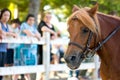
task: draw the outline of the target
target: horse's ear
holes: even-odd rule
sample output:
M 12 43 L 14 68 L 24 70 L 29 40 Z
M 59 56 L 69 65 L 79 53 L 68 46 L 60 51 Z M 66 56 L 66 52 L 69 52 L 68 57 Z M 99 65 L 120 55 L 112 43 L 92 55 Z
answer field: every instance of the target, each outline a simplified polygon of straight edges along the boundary
M 73 14 L 74 12 L 79 10 L 80 8 L 76 5 L 74 5 L 72 10 Z
M 96 5 L 87 12 L 92 16 L 94 16 L 96 13 L 98 9 L 98 3 L 96 3 Z

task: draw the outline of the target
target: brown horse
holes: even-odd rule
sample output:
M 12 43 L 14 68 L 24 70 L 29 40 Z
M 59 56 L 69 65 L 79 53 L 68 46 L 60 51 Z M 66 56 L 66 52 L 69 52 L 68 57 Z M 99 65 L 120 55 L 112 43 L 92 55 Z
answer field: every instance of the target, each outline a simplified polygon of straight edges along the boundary
M 70 35 L 70 42 L 66 53 L 64 57 L 67 63 L 68 67 L 72 68 L 70 69 L 75 69 L 79 67 L 79 66 L 83 60 L 84 59 L 89 56 L 92 55 L 97 52 L 101 60 L 100 70 L 100 74 L 102 78 L 102 80 L 120 80 L 120 41 L 119 43 L 120 39 L 120 18 L 117 17 L 104 14 L 97 11 L 98 7 L 98 5 L 96 5 L 92 8 L 80 8 L 76 6 L 74 6 L 72 15 L 69 17 L 68 22 L 68 31 Z

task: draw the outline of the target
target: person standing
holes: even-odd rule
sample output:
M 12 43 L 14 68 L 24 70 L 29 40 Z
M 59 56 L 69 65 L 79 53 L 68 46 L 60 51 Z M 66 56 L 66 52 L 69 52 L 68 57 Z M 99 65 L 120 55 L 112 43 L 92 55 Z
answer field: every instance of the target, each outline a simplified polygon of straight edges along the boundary
M 50 38 L 53 39 L 57 36 L 56 31 L 55 33 L 55 29 L 53 25 L 52 23 L 51 25 L 52 14 L 49 12 L 44 12 L 43 19 L 43 21 L 42 19 L 38 26 L 38 30 L 41 35 L 43 36 L 43 32 L 50 32 Z M 38 45 L 38 56 L 39 54 L 38 60 L 38 64 L 43 64 L 43 49 L 42 45 Z M 50 59 L 51 57 L 51 61 L 53 61 L 52 57 L 53 54 L 51 52 L 50 56 L 51 55 Z M 51 46 L 51 45 L 50 44 L 50 46 Z M 55 62 L 53 62 L 53 63 L 54 63 Z
M 28 14 L 27 19 L 26 17 L 26 22 L 23 22 L 20 27 L 21 27 L 21 36 L 25 36 L 29 38 L 38 38 L 36 39 L 40 40 L 41 36 L 39 32 L 38 33 L 37 28 L 35 24 L 35 18 L 33 14 Z M 30 52 L 33 53 L 34 56 L 35 54 L 36 60 L 37 58 L 37 46 L 36 44 L 23 44 L 23 46 L 22 44 L 23 48 L 30 48 L 31 49 Z M 34 65 L 37 64 L 37 59 L 36 61 L 35 59 L 35 63 L 31 64 L 30 64 L 26 62 L 26 64 L 30 65 Z M 36 51 L 35 53 L 32 52 L 32 48 L 33 49 L 36 49 L 34 50 L 33 51 Z
M 7 53 L 14 55 L 12 56 L 8 56 L 12 58 L 11 59 L 10 63 L 13 59 L 13 62 L 12 62 L 14 66 L 17 66 L 19 64 L 20 60 L 20 56 L 19 51 L 20 53 L 19 46 L 21 44 L 16 43 L 18 44 L 14 43 L 10 43 L 12 44 L 8 44 L 8 48 Z M 16 18 L 16 19 L 11 20 L 11 24 L 10 28 L 9 28 L 11 32 L 16 33 L 17 36 L 20 37 L 19 34 L 20 36 L 20 27 L 21 23 L 19 19 L 20 18 Z M 13 80 L 18 80 L 15 78 L 19 77 L 17 75 L 13 75 L 12 79 L 13 77 Z
M 13 66 L 14 64 L 14 56 L 15 54 L 13 53 L 17 52 L 13 50 L 19 45 L 15 43 L 10 43 L 9 45 L 8 43 L 7 54 L 10 54 L 6 57 L 10 59 L 11 60 L 7 61 L 8 65 L 7 63 L 8 66 Z M 16 19 L 11 20 L 11 25 L 9 27 L 9 31 L 15 33 L 17 36 L 18 38 L 20 31 L 20 22 L 18 18 Z
M 31 65 L 37 65 L 37 45 L 35 44 L 21 44 L 20 46 L 21 50 L 20 48 L 21 53 L 19 54 L 22 54 L 21 58 L 21 62 L 25 62 L 20 64 L 22 65 L 28 65 L 26 66 Z M 35 18 L 33 14 L 28 14 L 26 18 L 26 21 L 21 24 L 20 28 L 21 32 L 20 35 L 25 37 L 32 38 L 38 38 L 36 39 L 40 40 L 41 36 L 39 32 L 37 31 L 37 27 L 35 25 Z M 30 75 L 28 74 L 26 74 L 27 79 L 30 80 L 31 80 Z
M 8 22 L 11 18 L 11 11 L 9 9 L 5 8 L 1 10 L 0 19 L 0 29 L 2 38 L 5 38 L 7 36 L 11 36 L 16 37 L 16 34 L 12 33 L 13 32 L 10 32 L 8 27 L 8 25 L 9 27 Z M 7 54 L 8 56 L 7 51 L 7 45 L 9 44 L 5 43 L 0 43 L 0 67 L 3 67 L 7 65 L 7 61 L 9 61 L 9 58 L 7 58 Z M 0 80 L 2 80 L 2 76 L 0 76 Z
M 55 30 L 54 26 L 51 22 L 52 16 L 51 12 L 44 12 L 43 19 L 43 21 L 42 19 L 38 26 L 38 30 L 41 35 L 43 36 L 43 32 L 49 32 L 50 34 L 50 38 L 51 40 L 56 38 L 57 36 L 57 34 Z M 38 59 L 38 63 L 39 65 L 43 64 L 43 45 L 38 45 L 38 51 L 37 49 Z M 52 52 L 52 46 L 50 43 L 50 63 L 53 64 L 58 64 L 59 59 L 57 55 L 53 53 Z M 42 73 L 40 76 L 40 80 L 43 80 Z M 55 72 L 52 74 L 57 74 Z

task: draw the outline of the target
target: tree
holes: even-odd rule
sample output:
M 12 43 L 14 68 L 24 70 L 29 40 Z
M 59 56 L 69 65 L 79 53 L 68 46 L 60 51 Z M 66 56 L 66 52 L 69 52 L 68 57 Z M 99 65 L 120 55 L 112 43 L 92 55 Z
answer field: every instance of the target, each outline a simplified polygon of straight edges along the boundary
M 39 12 L 40 0 L 30 0 L 29 3 L 29 12 L 30 14 L 34 14 L 35 16 L 35 22 L 37 25 L 37 17 L 39 16 L 37 16 Z
M 92 7 L 97 1 L 99 5 L 99 11 L 103 12 L 107 14 L 113 11 L 119 12 L 117 13 L 120 14 L 120 1 L 118 0 L 61 0 L 63 1 L 59 0 L 42 0 L 41 3 L 41 5 L 40 10 L 43 11 L 45 10 L 43 10 L 44 6 L 49 5 L 50 7 L 50 9 L 54 10 L 53 9 L 57 10 L 56 15 L 59 15 L 59 13 L 63 14 L 66 16 L 64 18 L 66 19 L 71 13 L 73 5 L 76 5 L 80 7 L 86 7 L 84 6 Z
M 82 7 L 86 6 L 90 7 L 97 2 L 99 3 L 99 11 L 103 12 L 109 14 L 107 13 L 113 12 L 117 12 L 119 16 L 120 14 L 120 0 L 18 0 L 20 1 L 16 0 L 0 0 L 1 5 L 0 8 L 1 10 L 3 7 L 7 7 L 11 4 L 9 3 L 15 3 L 13 4 L 17 5 L 17 7 L 19 11 L 19 15 L 21 19 L 21 20 L 25 20 L 24 19 L 27 14 L 32 12 L 33 14 L 37 15 L 37 13 L 41 13 L 41 15 L 44 11 L 45 6 L 49 6 L 50 8 L 47 10 L 52 10 L 56 15 L 59 19 L 60 20 L 66 20 L 66 19 L 71 13 L 71 12 L 73 5 L 78 5 L 76 6 Z M 62 15 L 61 14 L 65 16 L 63 17 L 59 16 Z

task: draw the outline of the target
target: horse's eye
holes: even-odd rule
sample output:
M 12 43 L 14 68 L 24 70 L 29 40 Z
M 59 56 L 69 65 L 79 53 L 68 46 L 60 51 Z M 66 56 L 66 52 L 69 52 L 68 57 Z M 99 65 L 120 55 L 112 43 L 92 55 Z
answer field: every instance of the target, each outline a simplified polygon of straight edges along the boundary
M 83 28 L 82 31 L 84 33 L 88 33 L 89 31 L 89 29 L 87 28 Z

